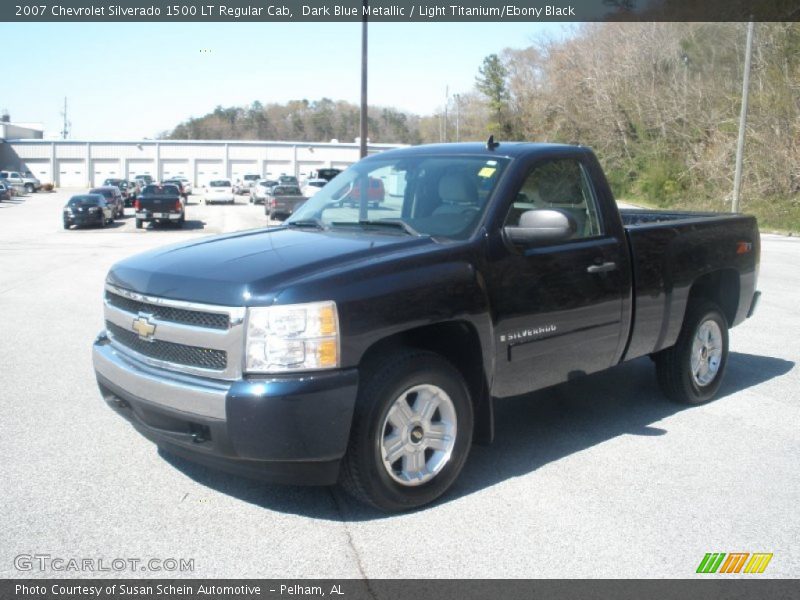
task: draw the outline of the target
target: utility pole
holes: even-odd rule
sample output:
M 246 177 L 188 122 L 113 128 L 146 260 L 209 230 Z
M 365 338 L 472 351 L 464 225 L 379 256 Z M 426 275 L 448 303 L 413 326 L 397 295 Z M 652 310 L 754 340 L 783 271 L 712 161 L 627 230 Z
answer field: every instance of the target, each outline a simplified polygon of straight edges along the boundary
M 445 143 L 448 142 L 448 116 L 449 94 L 449 85 L 446 85 L 445 92 L 444 119 L 443 140 Z
M 67 139 L 69 134 L 69 128 L 71 124 L 68 119 L 67 104 L 67 96 L 64 99 L 64 108 L 62 113 L 63 119 L 63 125 L 61 133 L 63 139 Z
M 460 114 L 460 95 L 455 93 L 454 97 L 456 113 L 456 142 L 460 142 L 460 126 L 459 122 Z
M 739 208 L 741 185 L 743 154 L 745 138 L 746 121 L 749 95 L 749 84 L 751 64 L 752 47 L 752 43 L 754 28 L 754 22 L 751 20 L 748 25 L 747 34 L 745 60 L 742 93 L 742 101 L 740 117 L 735 169 L 733 194 L 731 212 L 738 212 Z
M 367 69 L 368 65 L 367 58 L 367 46 L 368 42 L 367 27 L 367 22 L 368 0 L 363 0 L 362 27 L 361 68 L 361 98 L 360 121 L 360 158 L 366 157 L 368 152 L 367 149 L 368 127 L 367 114 L 368 103 L 367 96 Z

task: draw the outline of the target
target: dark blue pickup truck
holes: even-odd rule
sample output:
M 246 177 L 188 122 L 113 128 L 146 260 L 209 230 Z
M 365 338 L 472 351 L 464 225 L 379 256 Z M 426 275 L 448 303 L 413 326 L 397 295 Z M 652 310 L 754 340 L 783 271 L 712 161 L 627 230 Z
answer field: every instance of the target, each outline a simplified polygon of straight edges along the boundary
M 402 510 L 427 504 L 446 492 L 461 471 L 473 442 L 489 442 L 494 434 L 493 403 L 608 368 L 649 354 L 667 398 L 696 405 L 714 397 L 726 368 L 729 329 L 751 315 L 758 299 L 759 234 L 755 218 L 742 215 L 619 210 L 598 161 L 589 148 L 567 145 L 490 143 L 435 145 L 394 150 L 366 158 L 336 177 L 281 226 L 214 237 L 144 253 L 116 264 L 108 273 L 104 300 L 105 328 L 93 345 L 94 367 L 106 402 L 164 450 L 222 469 L 284 483 L 340 484 L 357 498 L 387 511 Z M 373 179 L 383 182 L 384 202 L 370 204 L 367 189 Z M 354 206 L 341 200 L 355 196 L 364 200 Z

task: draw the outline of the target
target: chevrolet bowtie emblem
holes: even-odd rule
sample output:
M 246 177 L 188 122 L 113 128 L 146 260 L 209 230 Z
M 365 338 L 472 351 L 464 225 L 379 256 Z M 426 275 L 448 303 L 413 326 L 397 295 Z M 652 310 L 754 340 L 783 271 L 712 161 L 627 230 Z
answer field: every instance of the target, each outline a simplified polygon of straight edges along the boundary
M 132 328 L 138 335 L 140 339 L 147 341 L 151 341 L 156 330 L 156 326 L 150 322 L 149 315 L 140 314 L 133 322 Z

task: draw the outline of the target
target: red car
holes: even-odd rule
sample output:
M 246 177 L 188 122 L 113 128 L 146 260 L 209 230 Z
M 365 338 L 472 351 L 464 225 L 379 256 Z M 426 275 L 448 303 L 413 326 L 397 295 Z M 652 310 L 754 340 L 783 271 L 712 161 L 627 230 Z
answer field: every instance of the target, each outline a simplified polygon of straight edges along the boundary
M 385 191 L 383 180 L 370 177 L 368 181 L 367 200 L 370 205 L 376 207 L 384 201 Z M 360 181 L 354 183 L 353 187 L 347 194 L 341 203 L 347 202 L 352 207 L 359 205 L 361 198 L 361 190 L 362 186 Z

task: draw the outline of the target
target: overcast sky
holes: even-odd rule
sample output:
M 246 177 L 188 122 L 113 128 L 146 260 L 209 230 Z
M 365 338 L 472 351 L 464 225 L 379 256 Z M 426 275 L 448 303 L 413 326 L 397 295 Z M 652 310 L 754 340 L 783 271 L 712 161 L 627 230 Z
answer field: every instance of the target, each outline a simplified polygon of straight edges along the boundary
M 360 91 L 360 23 L 256 23 L 165 24 L 1 23 L 5 78 L 0 88 L 0 110 L 7 109 L 13 122 L 43 122 L 46 136 L 56 136 L 61 129 L 61 113 L 65 95 L 68 99 L 73 139 L 135 139 L 151 137 L 193 116 L 202 116 L 216 107 L 248 105 L 257 99 L 263 103 L 326 97 L 358 102 Z M 446 84 L 452 93 L 470 90 L 483 57 L 507 47 L 526 47 L 538 36 L 568 36 L 571 27 L 563 24 L 507 23 L 372 23 L 369 30 L 369 104 L 386 105 L 423 114 L 431 113 L 443 104 Z

